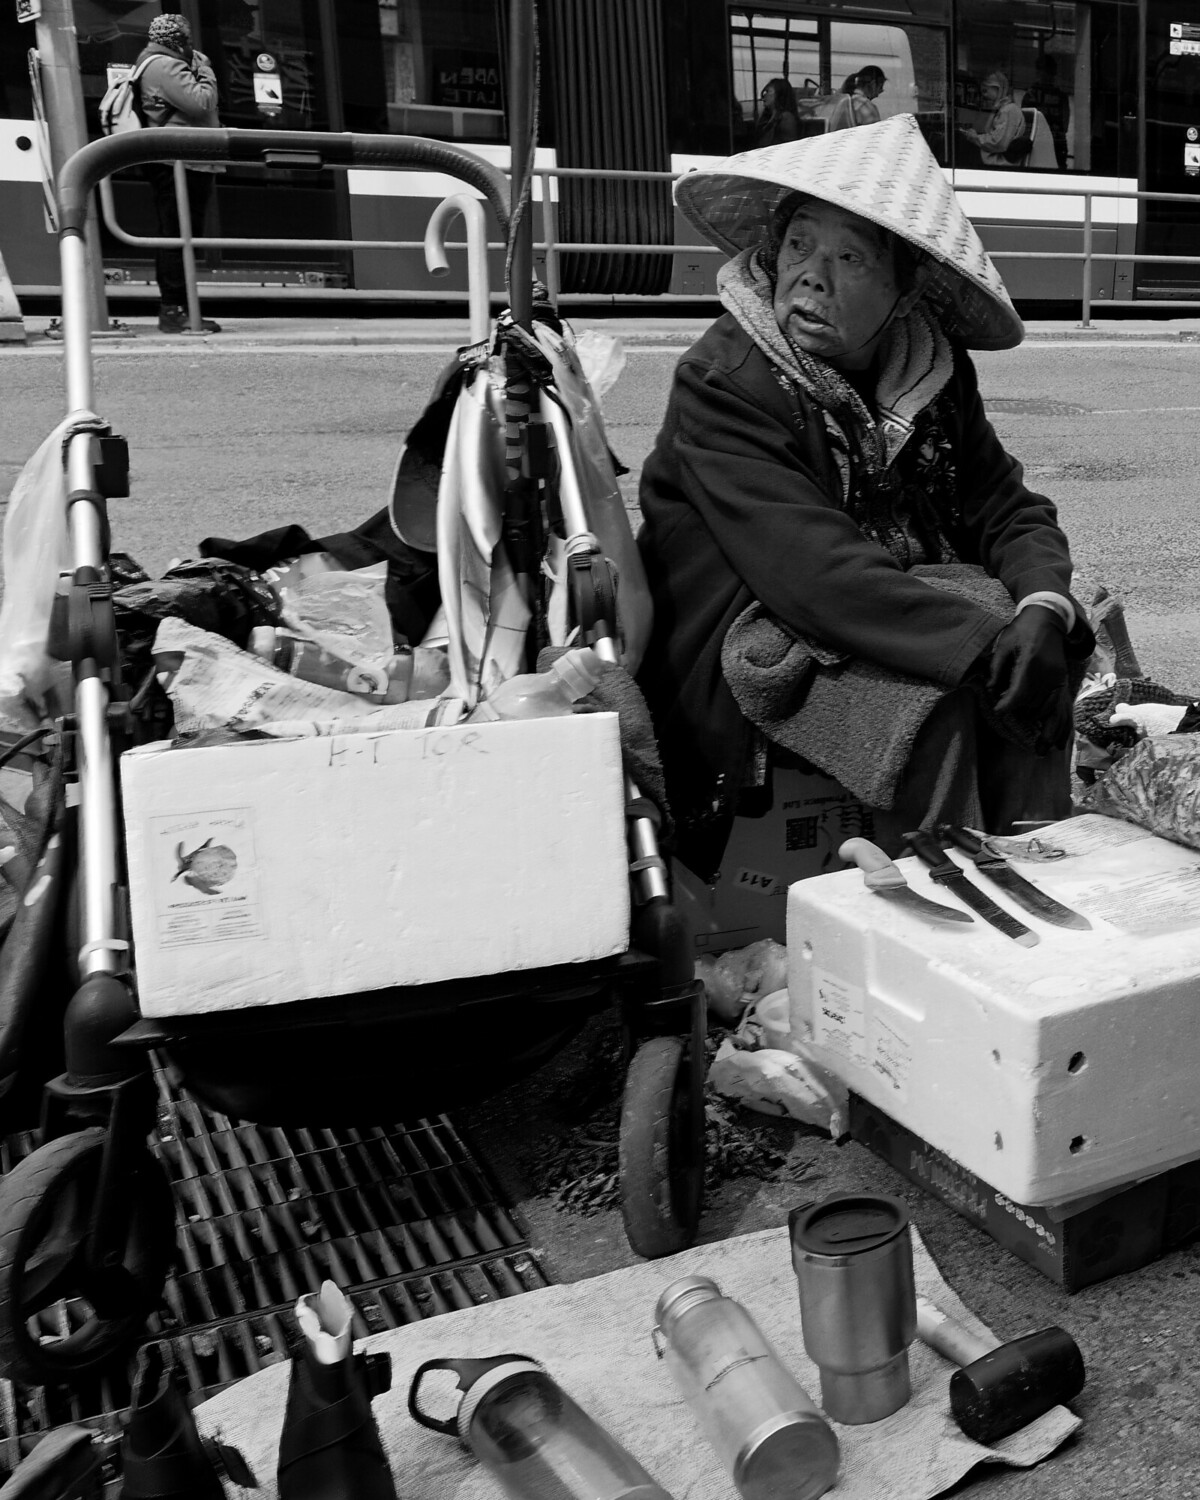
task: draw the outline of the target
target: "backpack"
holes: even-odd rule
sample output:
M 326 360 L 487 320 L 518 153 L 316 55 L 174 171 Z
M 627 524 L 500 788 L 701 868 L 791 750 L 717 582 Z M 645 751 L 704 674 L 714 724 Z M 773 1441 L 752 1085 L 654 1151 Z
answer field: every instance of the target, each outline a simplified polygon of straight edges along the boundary
M 151 59 L 147 58 L 109 88 L 102 97 L 99 108 L 99 120 L 102 133 L 107 136 L 115 135 L 142 128 L 145 122 L 141 106 L 139 80 Z

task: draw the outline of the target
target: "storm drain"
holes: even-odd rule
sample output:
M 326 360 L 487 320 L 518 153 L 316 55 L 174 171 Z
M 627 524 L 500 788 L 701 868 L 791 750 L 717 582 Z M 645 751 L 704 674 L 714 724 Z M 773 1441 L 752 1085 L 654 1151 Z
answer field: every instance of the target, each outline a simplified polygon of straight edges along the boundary
M 404 1125 L 325 1129 L 277 1128 L 234 1122 L 170 1088 L 160 1074 L 160 1107 L 155 1149 L 172 1182 L 178 1253 L 158 1311 L 148 1324 L 147 1338 L 171 1344 L 196 1401 L 285 1357 L 295 1299 L 331 1278 L 348 1294 L 356 1307 L 355 1337 L 364 1337 L 428 1317 L 548 1285 L 536 1254 L 451 1122 L 445 1115 Z M 0 1466 L 10 1471 L 41 1435 L 59 1425 L 77 1421 L 113 1437 L 130 1398 L 131 1367 L 65 1387 L 26 1389 L 0 1380 Z M 0 1166 L 6 1171 L 34 1147 L 31 1136 L 11 1137 L 0 1149 Z M 74 1321 L 70 1302 L 51 1313 L 65 1329 Z

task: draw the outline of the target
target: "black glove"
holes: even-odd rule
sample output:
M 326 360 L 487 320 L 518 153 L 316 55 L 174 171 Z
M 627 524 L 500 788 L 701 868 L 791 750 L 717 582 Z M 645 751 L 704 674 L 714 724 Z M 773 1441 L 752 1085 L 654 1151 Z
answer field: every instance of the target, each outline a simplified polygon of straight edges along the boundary
M 1033 604 L 1016 615 L 1012 622 L 1000 632 L 993 643 L 987 687 L 996 712 L 1011 719 L 1034 735 L 1039 750 L 1065 745 L 1071 729 L 1071 705 L 1064 627 L 1055 611 Z

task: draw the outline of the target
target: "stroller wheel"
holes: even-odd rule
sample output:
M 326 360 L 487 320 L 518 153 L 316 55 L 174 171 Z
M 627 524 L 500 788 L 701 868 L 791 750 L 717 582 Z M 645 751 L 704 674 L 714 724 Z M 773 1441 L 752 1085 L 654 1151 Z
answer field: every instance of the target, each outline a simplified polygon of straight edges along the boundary
M 34 1151 L 0 1180 L 0 1375 L 28 1385 L 71 1380 L 122 1356 L 137 1340 L 162 1291 L 174 1246 L 174 1215 L 170 1185 L 149 1152 L 131 1169 L 138 1179 L 130 1194 L 130 1216 L 119 1265 L 127 1274 L 128 1310 L 116 1316 L 102 1316 L 89 1298 L 89 1272 L 85 1252 L 106 1137 L 104 1128 L 92 1127 L 54 1139 Z
M 703 1059 L 695 1060 L 687 1038 L 661 1035 L 642 1042 L 631 1061 L 624 1088 L 619 1140 L 620 1203 L 628 1241 L 636 1253 L 650 1259 L 682 1251 L 692 1243 L 699 1221 L 704 1189 L 705 1129 L 702 1080 L 693 1076 L 695 1067 L 703 1067 Z

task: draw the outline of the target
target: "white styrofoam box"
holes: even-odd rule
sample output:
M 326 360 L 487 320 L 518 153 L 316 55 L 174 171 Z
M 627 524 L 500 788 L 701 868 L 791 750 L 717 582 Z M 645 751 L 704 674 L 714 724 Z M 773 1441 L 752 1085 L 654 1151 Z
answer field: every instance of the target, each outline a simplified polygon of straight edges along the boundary
M 623 774 L 616 714 L 594 714 L 440 728 L 189 748 L 148 747 L 120 757 L 139 1003 L 146 1017 L 209 1012 L 597 959 L 628 947 L 629 903 Z
M 1087 814 L 1039 831 L 1038 837 L 1069 852 L 1054 863 L 1014 862 L 1019 873 L 1093 922 L 1090 932 L 1058 928 L 1027 914 L 960 855 L 954 855 L 975 884 L 1039 935 L 1039 946 L 1021 947 L 977 916 L 972 926 L 933 926 L 866 889 L 859 870 L 847 870 L 792 885 L 788 900 L 789 985 L 793 1036 L 814 1041 L 823 1060 L 859 1094 L 1019 1204 L 1057 1204 L 1200 1158 L 1200 854 L 1115 820 Z M 913 890 L 948 905 L 958 904 L 914 857 L 897 861 Z

